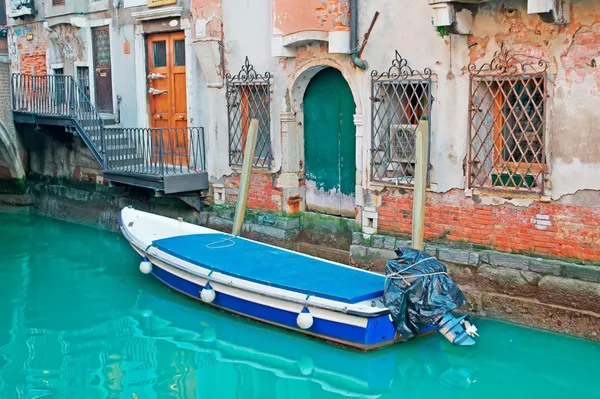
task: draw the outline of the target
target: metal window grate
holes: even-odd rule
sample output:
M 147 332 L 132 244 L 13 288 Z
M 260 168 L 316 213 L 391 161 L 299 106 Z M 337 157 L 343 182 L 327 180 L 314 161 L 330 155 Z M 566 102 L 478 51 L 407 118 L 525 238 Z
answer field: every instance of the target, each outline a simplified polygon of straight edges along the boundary
M 155 68 L 166 67 L 167 65 L 167 60 L 166 41 L 156 41 L 152 43 L 153 45 L 153 65 Z
M 422 72 L 416 71 L 409 67 L 406 60 L 396 51 L 391 67 L 387 71 L 380 73 L 374 70 L 371 74 L 372 93 L 371 98 L 372 109 L 371 178 L 375 181 L 379 181 L 395 184 L 412 184 L 414 179 L 415 164 L 416 160 L 415 147 L 416 131 L 420 120 L 425 119 L 430 120 L 432 99 L 431 90 L 431 69 L 425 68 Z M 427 179 L 429 181 L 429 172 Z
M 271 89 L 270 82 L 271 74 L 267 72 L 261 75 L 256 72 L 246 56 L 245 63 L 237 75 L 231 77 L 231 73 L 226 75 L 229 136 L 229 159 L 230 165 L 242 165 L 244 146 L 251 119 L 258 119 L 258 134 L 253 165 L 257 167 L 270 168 L 272 159 L 270 131 L 270 105 Z
M 544 151 L 545 127 L 545 106 L 547 95 L 547 62 L 538 60 L 534 63 L 521 61 L 502 45 L 500 50 L 495 53 L 492 61 L 477 68 L 473 65 L 469 65 L 470 79 L 469 130 L 469 149 L 467 171 L 469 187 L 480 187 L 543 192 L 546 163 Z
M 65 5 L 65 0 L 52 0 L 52 5 L 55 6 L 61 5 Z
M 174 66 L 177 67 L 181 66 L 185 66 L 185 42 L 182 38 L 181 40 L 175 40 L 174 43 Z

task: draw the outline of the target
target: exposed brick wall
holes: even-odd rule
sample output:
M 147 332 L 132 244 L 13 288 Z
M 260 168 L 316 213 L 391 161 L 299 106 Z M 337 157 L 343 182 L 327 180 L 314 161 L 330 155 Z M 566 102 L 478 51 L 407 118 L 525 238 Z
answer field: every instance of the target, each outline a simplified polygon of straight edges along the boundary
M 21 68 L 21 73 L 31 74 L 42 75 L 46 74 L 46 52 L 36 52 L 31 54 L 21 54 L 20 58 Z
M 485 246 L 504 252 L 537 254 L 596 262 L 600 262 L 600 207 L 569 206 L 553 203 L 535 202 L 528 207 L 518 207 L 510 205 L 478 205 L 471 198 L 466 198 L 461 190 L 455 190 L 445 194 L 428 194 L 426 203 L 425 232 L 425 239 L 444 239 L 452 241 L 462 241 Z M 403 194 L 396 190 L 390 190 L 383 193 L 381 205 L 378 209 L 378 231 L 392 235 L 409 236 L 411 232 L 412 204 L 412 192 Z
M 248 197 L 247 206 L 249 209 L 253 209 L 278 212 L 282 210 L 282 190 L 278 188 L 274 187 L 274 182 L 275 176 L 268 173 L 263 173 L 255 171 L 251 177 L 250 190 Z M 234 175 L 225 178 L 226 200 L 227 203 L 233 203 L 237 201 L 239 190 L 240 175 Z

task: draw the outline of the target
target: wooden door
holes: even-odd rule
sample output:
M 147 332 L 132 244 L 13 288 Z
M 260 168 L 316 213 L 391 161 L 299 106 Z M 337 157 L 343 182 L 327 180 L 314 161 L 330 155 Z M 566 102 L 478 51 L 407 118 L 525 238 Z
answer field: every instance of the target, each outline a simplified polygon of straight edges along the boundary
M 303 106 L 304 110 L 306 187 L 306 205 L 309 210 L 330 214 L 354 217 L 355 207 L 355 188 L 356 170 L 355 157 L 356 147 L 353 117 L 355 106 L 351 91 L 346 81 L 339 71 L 333 68 L 327 68 L 315 75 L 309 84 L 305 93 Z
M 112 73 L 111 68 L 110 39 L 109 30 L 108 26 L 97 27 L 92 28 L 94 59 L 94 65 L 95 93 L 96 107 L 99 112 L 113 113 Z
M 183 32 L 155 34 L 148 36 L 148 80 L 151 126 L 155 128 L 163 128 L 160 132 L 156 132 L 154 136 L 155 157 L 160 155 L 166 164 L 175 165 L 183 165 L 187 164 L 188 148 L 186 86 L 185 51 L 185 40 Z

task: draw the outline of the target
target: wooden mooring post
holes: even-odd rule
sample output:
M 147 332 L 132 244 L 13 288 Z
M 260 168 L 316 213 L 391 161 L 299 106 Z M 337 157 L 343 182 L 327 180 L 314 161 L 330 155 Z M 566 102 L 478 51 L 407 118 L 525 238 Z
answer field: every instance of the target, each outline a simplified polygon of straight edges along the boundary
M 240 180 L 240 184 L 236 207 L 233 229 L 232 234 L 235 236 L 239 236 L 241 232 L 246 209 L 254 157 L 257 138 L 258 124 L 258 120 L 252 118 L 246 139 L 243 159 L 242 164 L 242 174 Z
M 412 240 L 411 244 L 413 249 L 423 250 L 424 232 L 425 205 L 427 180 L 429 143 L 428 140 L 429 124 L 427 120 L 421 119 L 416 131 L 416 158 L 413 201 L 412 224 Z

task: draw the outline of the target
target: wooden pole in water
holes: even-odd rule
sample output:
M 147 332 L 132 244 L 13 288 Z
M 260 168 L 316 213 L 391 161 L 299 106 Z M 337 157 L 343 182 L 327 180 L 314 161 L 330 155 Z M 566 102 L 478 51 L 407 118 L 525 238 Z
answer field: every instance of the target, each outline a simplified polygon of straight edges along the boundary
M 414 249 L 423 250 L 424 232 L 424 226 L 425 206 L 428 163 L 428 132 L 429 130 L 428 121 L 424 119 L 420 121 L 416 131 L 416 159 L 415 172 L 412 219 L 412 246 Z
M 236 210 L 232 234 L 235 236 L 239 236 L 241 232 L 246 209 L 250 182 L 257 138 L 258 124 L 258 120 L 252 118 L 245 143 L 244 155 L 242 165 L 242 174 L 240 180 L 239 194 L 237 199 Z

